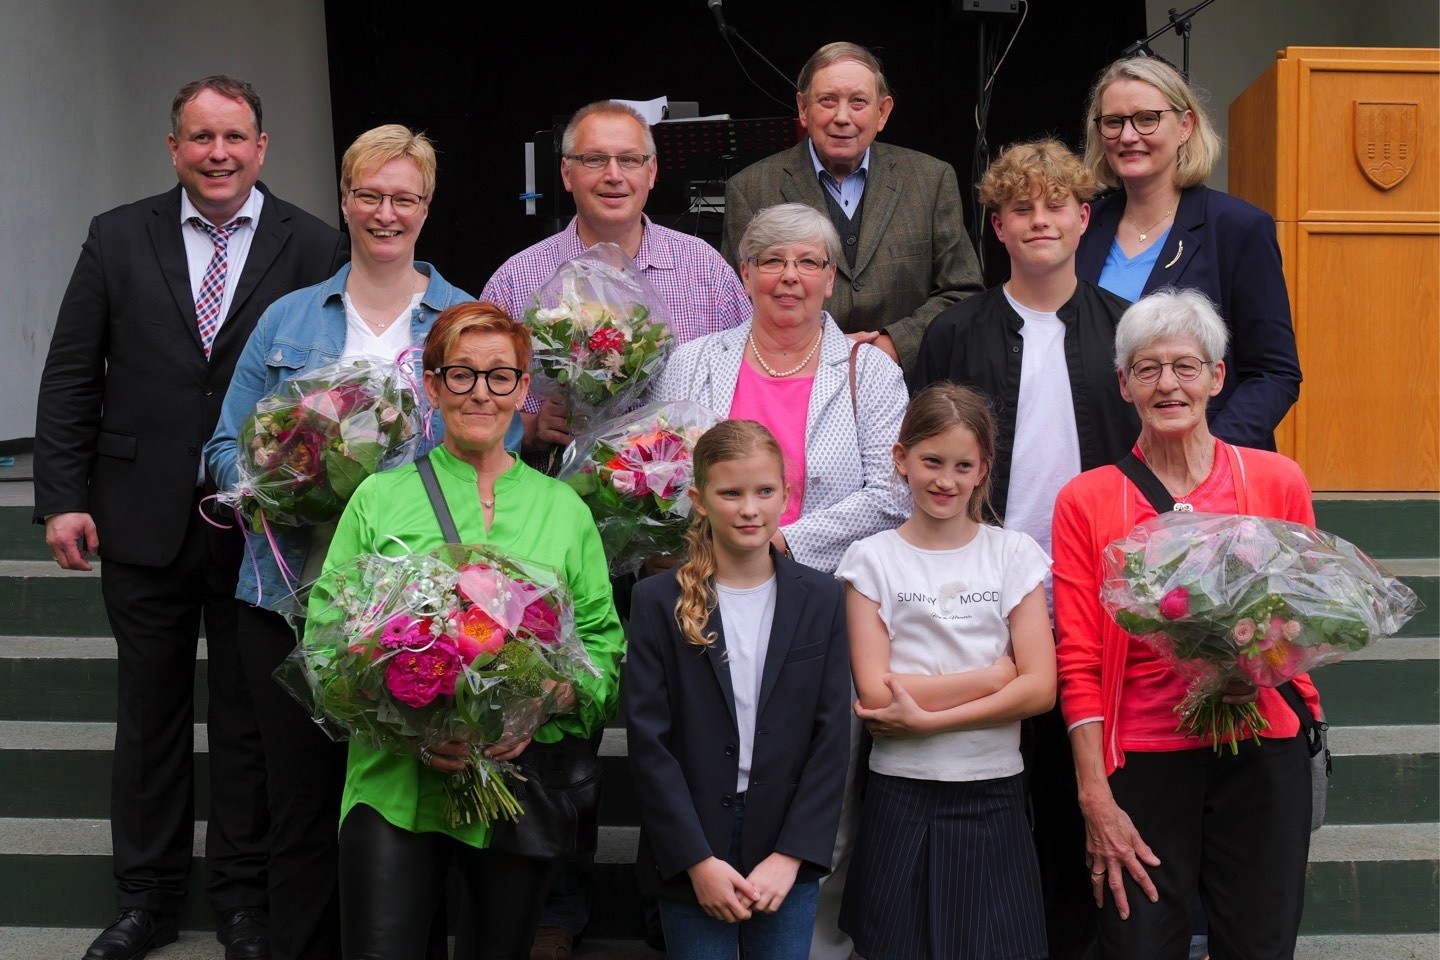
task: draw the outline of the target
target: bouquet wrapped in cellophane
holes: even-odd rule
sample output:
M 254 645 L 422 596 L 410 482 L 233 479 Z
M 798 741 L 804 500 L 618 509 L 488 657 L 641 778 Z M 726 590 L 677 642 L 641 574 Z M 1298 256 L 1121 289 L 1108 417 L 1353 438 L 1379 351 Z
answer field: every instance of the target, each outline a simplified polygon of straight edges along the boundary
M 1387 575 L 1370 557 L 1343 539 L 1297 523 L 1251 516 L 1177 512 L 1161 514 L 1137 525 L 1128 535 L 1108 545 L 1103 554 L 1102 604 L 1120 628 L 1143 639 L 1190 682 L 1186 697 L 1175 708 L 1182 729 L 1200 737 L 1210 736 L 1216 748 L 1228 738 L 1233 752 L 1246 735 L 1257 739 L 1266 725 L 1255 704 L 1224 704 L 1223 688 L 1234 679 L 1270 689 L 1397 632 L 1414 613 L 1419 599 L 1405 584 Z
M 698 437 L 721 420 L 718 415 L 691 400 L 649 405 L 580 435 L 567 447 L 558 477 L 578 492 L 592 512 L 613 574 L 636 571 L 646 558 L 658 554 L 680 555 L 692 505 L 687 493 L 693 477 L 692 454 Z
M 618 246 L 600 242 L 558 268 L 556 272 L 536 293 L 534 305 L 525 313 L 524 320 L 532 335 L 535 362 L 568 402 L 571 434 L 628 409 L 637 400 L 649 377 L 658 372 L 674 341 L 663 299 Z
M 376 750 L 411 755 L 456 739 L 471 745 L 466 770 L 446 777 L 447 813 L 452 826 L 519 816 L 523 812 L 504 781 L 517 773 L 512 765 L 485 758 L 481 751 L 489 747 L 507 748 L 529 738 L 557 711 L 569 692 L 580 695 L 574 680 L 596 671 L 574 628 L 573 599 L 565 582 L 550 568 L 510 559 L 489 547 L 446 545 L 428 553 L 393 556 L 363 554 L 328 572 L 314 585 L 301 644 L 276 672 L 276 679 L 312 710 L 315 718 L 334 739 L 353 739 Z
M 415 456 L 422 433 L 424 409 L 412 375 L 402 363 L 361 358 L 334 363 L 282 382 L 275 392 L 263 398 L 238 430 L 237 484 L 218 495 L 220 501 L 234 506 L 255 533 L 263 533 L 266 524 L 294 527 L 337 520 L 358 485 L 371 474 L 409 462 Z

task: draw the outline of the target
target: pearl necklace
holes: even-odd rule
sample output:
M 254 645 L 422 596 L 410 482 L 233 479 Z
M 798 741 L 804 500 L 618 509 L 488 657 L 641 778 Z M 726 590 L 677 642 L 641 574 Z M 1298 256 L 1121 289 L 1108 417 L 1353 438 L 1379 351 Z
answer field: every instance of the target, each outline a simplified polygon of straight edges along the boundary
M 1128 215 L 1125 218 L 1138 233 L 1138 240 L 1143 243 L 1147 241 L 1148 237 L 1148 233 L 1161 223 L 1170 218 L 1174 211 L 1174 207 L 1166 211 L 1164 215 L 1142 231 Z
M 761 368 L 772 378 L 781 378 L 791 376 L 804 368 L 814 356 L 823 338 L 823 328 L 817 336 L 809 351 L 801 362 L 796 366 L 786 371 L 777 371 L 770 366 L 761 354 L 753 333 L 753 327 L 749 337 L 749 343 Z

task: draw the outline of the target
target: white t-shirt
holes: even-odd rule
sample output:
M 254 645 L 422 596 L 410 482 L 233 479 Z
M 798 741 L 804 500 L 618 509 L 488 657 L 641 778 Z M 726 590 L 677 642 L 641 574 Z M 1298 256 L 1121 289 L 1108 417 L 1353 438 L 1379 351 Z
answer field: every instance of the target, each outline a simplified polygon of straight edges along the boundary
M 1041 582 L 1051 562 L 1029 535 L 982 524 L 971 542 L 958 550 L 923 550 L 906 542 L 896 530 L 885 531 L 850 545 L 834 575 L 877 604 L 890 638 L 890 670 L 901 674 L 936 675 L 965 672 L 990 666 L 1002 655 L 1012 655 L 1008 619 L 1010 611 Z M 985 729 L 946 732 L 915 739 L 875 739 L 869 768 L 883 774 L 924 780 L 957 781 L 992 779 L 1014 775 L 1024 769 L 1019 750 L 1019 722 Z
M 1080 473 L 1080 450 L 1069 375 L 1065 354 L 1065 325 L 1056 314 L 1033 311 L 1014 300 L 1006 289 L 1005 296 L 1023 322 L 1020 333 L 1024 343 L 1009 485 L 1004 519 L 1005 527 L 1026 532 L 1048 553 L 1051 546 L 1051 522 L 1055 500 L 1061 488 Z
M 748 789 L 759 696 L 776 603 L 776 580 L 773 575 L 765 583 L 753 588 L 737 589 L 716 583 L 717 600 L 723 628 L 727 663 L 731 677 L 739 739 L 738 758 L 737 793 Z

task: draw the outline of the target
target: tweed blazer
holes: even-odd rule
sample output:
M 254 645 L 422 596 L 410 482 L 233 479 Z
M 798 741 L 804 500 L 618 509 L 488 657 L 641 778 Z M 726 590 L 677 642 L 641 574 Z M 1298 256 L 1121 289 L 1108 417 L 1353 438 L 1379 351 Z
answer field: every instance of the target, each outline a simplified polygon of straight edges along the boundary
M 984 289 L 980 268 L 966 231 L 957 177 L 950 164 L 916 151 L 877 142 L 871 145 L 854 269 L 841 257 L 833 293 L 825 305 L 845 332 L 884 330 L 892 339 L 906 373 L 913 368 L 923 332 L 935 315 L 952 303 Z M 793 148 L 757 162 L 730 179 L 726 186 L 721 252 L 738 269 L 739 241 L 753 216 L 763 208 L 786 202 L 801 202 L 829 215 L 823 187 L 817 177 L 806 137 Z
M 856 404 L 853 411 L 847 379 L 851 344 L 829 315 L 822 313 L 823 333 L 819 360 L 807 412 L 805 444 L 806 478 L 799 519 L 781 530 L 794 557 L 805 565 L 832 573 L 850 542 L 899 525 L 908 517 L 911 504 L 908 490 L 896 479 L 891 452 L 909 398 L 901 371 L 879 348 L 863 345 L 857 355 Z M 651 395 L 653 401 L 693 400 L 724 416 L 729 416 L 752 321 L 739 327 L 702 337 L 678 348 L 668 361 Z

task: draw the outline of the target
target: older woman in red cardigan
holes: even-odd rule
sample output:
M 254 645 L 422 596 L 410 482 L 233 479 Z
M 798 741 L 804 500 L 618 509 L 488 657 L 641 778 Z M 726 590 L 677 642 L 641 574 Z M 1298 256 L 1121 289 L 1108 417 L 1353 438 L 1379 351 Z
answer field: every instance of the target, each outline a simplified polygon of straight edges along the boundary
M 1268 725 L 1260 740 L 1221 745 L 1177 729 L 1174 707 L 1185 694 L 1186 681 L 1138 638 L 1121 631 L 1099 605 L 1102 550 L 1156 512 L 1147 498 L 1113 465 L 1076 476 L 1058 495 L 1053 521 L 1054 593 L 1060 697 L 1073 745 L 1091 881 L 1100 915 L 1100 944 L 1103 957 L 1162 960 L 1186 958 L 1196 894 L 1206 910 L 1213 960 L 1291 958 L 1302 912 L 1311 805 L 1308 750 L 1295 712 L 1276 691 L 1235 684 L 1226 690 L 1231 702 L 1255 700 Z M 1214 438 L 1207 425 L 1206 407 L 1224 386 L 1227 329 L 1208 300 L 1196 291 L 1163 290 L 1139 301 L 1124 314 L 1116 332 L 1116 363 L 1121 393 L 1137 410 L 1143 427 L 1133 452 L 1153 471 L 1176 501 L 1201 512 L 1260 515 L 1314 525 L 1309 486 L 1296 463 L 1276 453 L 1233 446 Z M 1307 676 L 1294 681 L 1313 713 L 1319 698 Z

